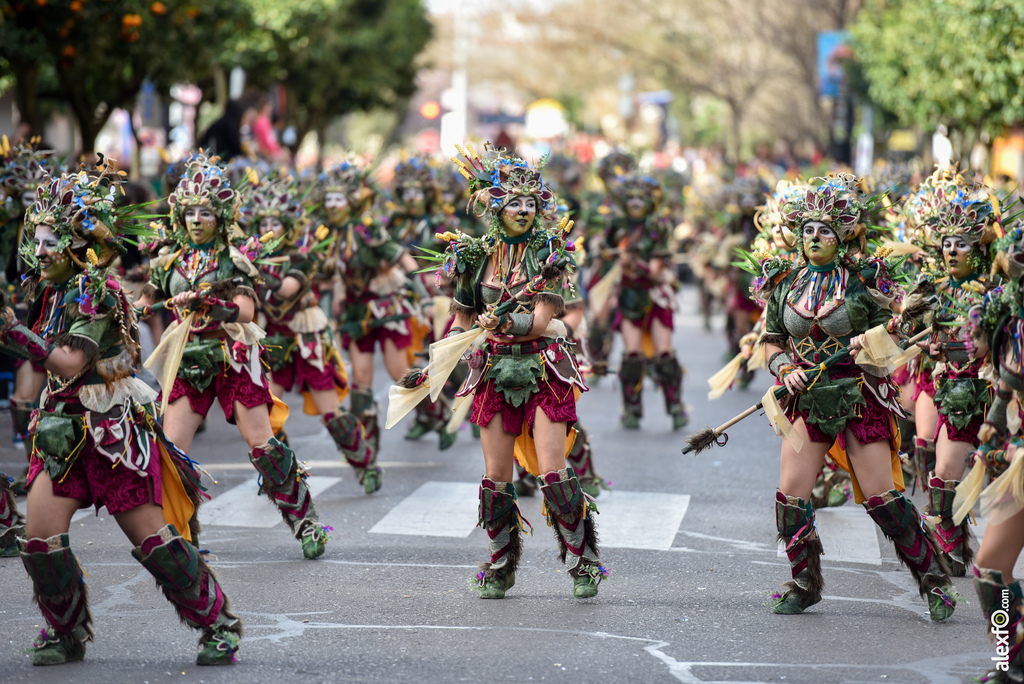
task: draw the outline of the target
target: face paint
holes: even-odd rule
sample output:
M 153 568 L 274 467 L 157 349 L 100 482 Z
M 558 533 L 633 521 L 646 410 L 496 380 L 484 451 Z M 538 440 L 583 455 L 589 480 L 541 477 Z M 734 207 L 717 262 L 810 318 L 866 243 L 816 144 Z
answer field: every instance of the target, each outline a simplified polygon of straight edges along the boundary
M 351 215 L 351 207 L 345 194 L 341 192 L 326 192 L 324 200 L 324 209 L 328 219 L 333 225 L 340 225 L 346 223 L 349 219 Z
M 629 197 L 626 202 L 626 212 L 629 218 L 636 220 L 644 218 L 648 212 L 647 211 L 647 201 L 643 196 L 635 195 Z
M 74 275 L 74 267 L 66 252 L 59 249 L 59 239 L 53 231 L 51 226 L 44 224 L 36 225 L 34 237 L 35 247 L 34 252 L 39 264 L 40 274 L 43 279 L 56 283 L 64 282 Z
M 806 257 L 810 263 L 819 266 L 824 266 L 832 262 L 835 258 L 839 243 L 838 237 L 834 231 L 824 223 L 817 221 L 811 221 L 804 225 L 802 232 L 804 251 Z
M 510 201 L 501 211 L 501 221 L 505 234 L 511 237 L 517 237 L 527 232 L 533 224 L 536 214 L 536 201 L 534 197 L 529 196 L 522 198 L 518 197 Z
M 426 209 L 425 193 L 420 187 L 408 187 L 403 190 L 401 197 L 402 203 L 407 214 L 414 216 L 420 215 L 424 213 Z
M 279 238 L 285 234 L 285 226 L 279 218 L 275 217 L 266 217 L 261 219 L 259 225 L 259 231 L 262 236 L 272 232 L 275 239 Z
M 188 207 L 185 212 L 186 232 L 190 241 L 196 245 L 204 245 L 215 241 L 219 221 L 210 209 L 199 207 Z
M 969 277 L 975 270 L 971 254 L 972 248 L 966 241 L 959 237 L 945 237 L 942 242 L 943 259 L 947 270 L 951 277 L 959 280 Z
M 33 191 L 26 191 L 21 196 L 21 203 L 24 208 L 30 207 L 35 201 L 36 197 L 36 193 Z

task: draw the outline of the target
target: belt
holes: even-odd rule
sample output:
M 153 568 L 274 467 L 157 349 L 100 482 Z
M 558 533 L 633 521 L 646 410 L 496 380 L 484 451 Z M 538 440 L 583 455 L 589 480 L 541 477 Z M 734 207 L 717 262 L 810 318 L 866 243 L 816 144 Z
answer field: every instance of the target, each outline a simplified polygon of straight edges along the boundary
M 546 349 L 552 343 L 550 338 L 545 337 L 533 341 L 516 344 L 503 344 L 490 342 L 488 346 L 489 353 L 496 355 L 503 355 L 518 356 L 534 354 L 538 353 Z

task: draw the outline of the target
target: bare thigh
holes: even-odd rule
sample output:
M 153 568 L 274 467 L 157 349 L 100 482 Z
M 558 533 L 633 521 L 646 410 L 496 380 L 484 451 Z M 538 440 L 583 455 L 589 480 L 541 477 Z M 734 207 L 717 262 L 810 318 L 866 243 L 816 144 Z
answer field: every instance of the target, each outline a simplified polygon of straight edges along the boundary
M 190 453 L 196 431 L 203 420 L 203 416 L 193 411 L 187 397 L 182 396 L 169 405 L 163 419 L 163 427 L 165 435 L 176 447 L 186 454 Z
M 352 381 L 357 385 L 368 388 L 372 387 L 373 373 L 373 352 L 361 352 L 356 344 L 352 343 L 349 347 L 349 352 L 352 365 Z
M 627 319 L 623 319 L 620 326 L 620 330 L 626 353 L 640 353 L 642 350 L 642 330 Z
M 851 466 L 857 477 L 857 481 L 864 496 L 869 498 L 893 490 L 895 486 L 892 475 L 892 456 L 888 442 L 884 441 L 861 445 L 848 429 L 846 435 L 847 452 Z
M 260 405 L 253 407 L 246 407 L 236 400 L 233 406 L 234 418 L 240 433 L 247 443 L 250 449 L 267 444 L 274 435 L 270 421 L 269 412 L 266 405 Z
M 947 426 L 943 425 L 935 442 L 936 463 L 935 472 L 936 476 L 944 480 L 959 480 L 963 477 L 967 462 L 966 460 L 974 450 L 974 446 L 967 442 L 949 440 Z
M 68 532 L 72 517 L 82 504 L 80 500 L 58 496 L 53 493 L 52 480 L 44 469 L 34 480 L 29 490 L 26 511 L 26 538 L 31 539 L 35 538 L 43 539 Z
M 977 567 L 1000 570 L 1005 581 L 1010 582 L 1012 578 L 1013 568 L 1024 546 L 1024 509 L 999 524 L 989 524 L 982 539 L 976 558 Z
M 139 547 L 144 539 L 155 534 L 166 525 L 162 509 L 159 505 L 149 502 L 125 512 L 115 515 L 115 519 L 133 546 Z
M 405 372 L 409 368 L 408 356 L 405 350 L 399 350 L 391 339 L 387 339 L 384 343 L 384 357 L 385 365 L 389 374 L 393 380 L 398 380 Z
M 814 485 L 823 464 L 825 455 L 831 445 L 811 441 L 802 418 L 798 418 L 793 424 L 794 429 L 803 439 L 803 446 L 798 453 L 787 439 L 783 439 L 780 462 L 780 490 L 783 494 L 809 500 Z
M 487 425 L 481 428 L 481 443 L 484 455 L 486 477 L 496 482 L 511 482 L 513 477 L 514 446 L 516 435 L 505 432 L 502 425 L 502 419 L 499 411 Z

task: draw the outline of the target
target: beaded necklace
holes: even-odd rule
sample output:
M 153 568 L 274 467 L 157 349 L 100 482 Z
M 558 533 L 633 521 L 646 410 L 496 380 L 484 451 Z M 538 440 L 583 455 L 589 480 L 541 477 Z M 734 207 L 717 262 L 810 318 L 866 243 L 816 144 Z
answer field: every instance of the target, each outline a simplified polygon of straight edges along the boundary
M 826 304 L 843 300 L 847 283 L 847 270 L 838 267 L 838 262 L 834 261 L 825 266 L 816 266 L 810 263 L 803 272 L 798 276 L 791 289 L 787 301 L 792 304 L 797 304 L 803 295 L 805 309 L 809 312 L 816 312 Z
M 184 273 L 190 284 L 194 285 L 197 278 L 206 273 L 217 263 L 218 252 L 215 248 L 215 243 L 209 243 L 202 245 L 195 245 L 191 244 L 183 250 L 185 254 L 178 254 L 183 266 Z
M 518 237 L 501 237 L 495 250 L 491 255 L 492 269 L 494 276 L 498 278 L 506 290 L 513 282 L 517 282 L 524 266 L 524 257 L 530 233 L 528 232 Z

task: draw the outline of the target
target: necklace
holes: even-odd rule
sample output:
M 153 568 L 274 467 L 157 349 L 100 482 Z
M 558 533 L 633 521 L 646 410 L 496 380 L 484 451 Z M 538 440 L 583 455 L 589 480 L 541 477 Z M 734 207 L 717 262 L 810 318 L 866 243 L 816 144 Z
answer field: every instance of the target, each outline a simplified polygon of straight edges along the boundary
M 195 248 L 191 247 L 186 248 L 186 253 L 181 260 L 184 267 L 184 273 L 190 284 L 194 285 L 197 278 L 208 272 L 216 264 L 218 253 L 214 249 L 208 248 Z
M 843 299 L 847 282 L 847 273 L 845 269 L 839 268 L 837 262 L 833 262 L 828 265 L 820 267 L 810 264 L 800 275 L 794 283 L 787 300 L 793 304 L 799 303 L 800 297 L 804 296 L 804 308 L 809 312 L 816 312 L 826 304 Z

